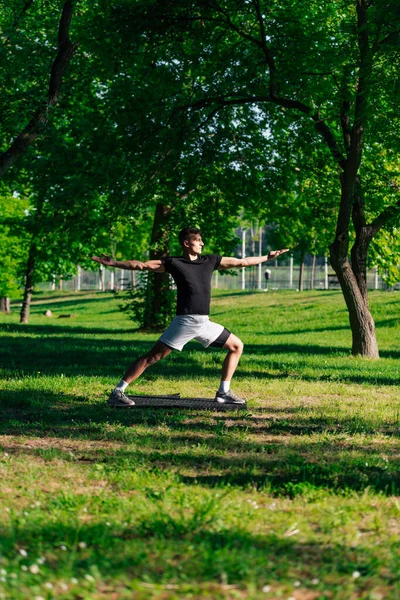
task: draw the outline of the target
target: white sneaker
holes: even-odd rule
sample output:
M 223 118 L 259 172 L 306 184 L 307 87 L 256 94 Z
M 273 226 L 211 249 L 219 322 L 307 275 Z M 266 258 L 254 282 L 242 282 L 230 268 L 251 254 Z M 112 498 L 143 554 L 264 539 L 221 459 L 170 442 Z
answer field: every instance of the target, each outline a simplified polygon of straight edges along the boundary
M 121 389 L 115 388 L 111 393 L 108 399 L 108 405 L 112 406 L 123 407 L 127 407 L 135 405 L 135 402 L 128 397 L 123 393 Z
M 246 404 L 246 400 L 241 398 L 236 395 L 230 390 L 229 390 L 225 393 L 217 392 L 216 394 L 215 401 L 222 404 Z

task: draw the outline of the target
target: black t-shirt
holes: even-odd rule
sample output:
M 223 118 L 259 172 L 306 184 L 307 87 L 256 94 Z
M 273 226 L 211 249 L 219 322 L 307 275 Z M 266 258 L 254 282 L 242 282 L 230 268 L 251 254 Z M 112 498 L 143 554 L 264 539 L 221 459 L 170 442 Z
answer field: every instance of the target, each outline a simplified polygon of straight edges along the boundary
M 177 315 L 208 315 L 210 311 L 211 289 L 212 272 L 217 269 L 221 261 L 221 256 L 213 254 L 209 255 L 200 256 L 195 260 L 191 260 L 184 257 L 168 257 L 160 259 L 167 272 L 171 274 L 177 286 Z

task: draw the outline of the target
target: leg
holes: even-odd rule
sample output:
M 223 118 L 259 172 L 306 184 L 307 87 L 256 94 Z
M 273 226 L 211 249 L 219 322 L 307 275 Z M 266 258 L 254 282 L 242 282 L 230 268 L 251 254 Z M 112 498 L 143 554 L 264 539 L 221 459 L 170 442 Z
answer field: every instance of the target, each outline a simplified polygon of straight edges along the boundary
M 138 359 L 130 365 L 124 375 L 123 379 L 120 384 L 112 391 L 107 403 L 111 406 L 127 407 L 135 405 L 135 402 L 130 398 L 125 395 L 124 391 L 127 385 L 139 377 L 147 367 L 170 354 L 171 349 L 162 342 L 158 341 L 148 353 Z M 122 383 L 124 387 L 120 387 Z
M 128 368 L 123 377 L 123 380 L 128 384 L 137 379 L 147 368 L 155 363 L 161 359 L 164 358 L 170 354 L 172 350 L 167 345 L 162 342 L 158 341 L 154 346 L 149 352 L 132 363 Z
M 223 347 L 229 351 L 223 363 L 221 377 L 221 381 L 231 381 L 231 380 L 236 369 L 243 351 L 244 346 L 242 342 L 238 337 L 231 333 Z
M 224 404 L 245 405 L 246 401 L 235 394 L 230 390 L 230 382 L 238 364 L 240 358 L 243 351 L 243 344 L 239 338 L 232 334 L 230 335 L 223 347 L 227 349 L 228 353 L 223 363 L 220 387 L 216 394 L 215 400 L 219 403 Z

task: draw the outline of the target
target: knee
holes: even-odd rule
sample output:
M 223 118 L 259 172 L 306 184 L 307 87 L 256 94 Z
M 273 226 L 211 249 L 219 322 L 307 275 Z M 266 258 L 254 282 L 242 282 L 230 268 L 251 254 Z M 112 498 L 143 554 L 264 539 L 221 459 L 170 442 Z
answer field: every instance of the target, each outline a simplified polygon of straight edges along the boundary
M 243 343 L 239 338 L 238 341 L 236 345 L 236 352 L 241 355 L 243 353 L 244 345 Z
M 162 357 L 163 356 L 159 353 L 153 353 L 149 352 L 145 357 L 146 362 L 146 366 L 150 366 L 154 364 L 159 361 Z
M 238 338 L 236 338 L 230 345 L 229 347 L 229 351 L 239 355 L 241 355 L 243 351 L 244 347 L 244 345 L 242 341 Z

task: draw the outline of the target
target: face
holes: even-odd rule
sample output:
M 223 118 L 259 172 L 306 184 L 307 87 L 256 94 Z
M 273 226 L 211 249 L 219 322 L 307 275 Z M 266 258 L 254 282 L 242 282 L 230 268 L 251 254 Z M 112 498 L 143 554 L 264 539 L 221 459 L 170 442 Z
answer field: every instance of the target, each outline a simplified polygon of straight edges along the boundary
M 204 242 L 203 242 L 200 234 L 193 234 L 195 235 L 190 235 L 188 239 L 184 241 L 184 247 L 188 250 L 190 254 L 201 254 L 203 246 L 204 246 Z

